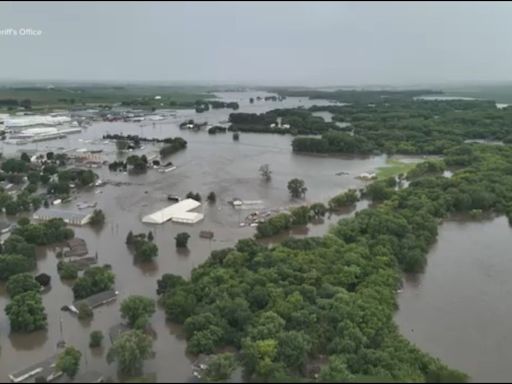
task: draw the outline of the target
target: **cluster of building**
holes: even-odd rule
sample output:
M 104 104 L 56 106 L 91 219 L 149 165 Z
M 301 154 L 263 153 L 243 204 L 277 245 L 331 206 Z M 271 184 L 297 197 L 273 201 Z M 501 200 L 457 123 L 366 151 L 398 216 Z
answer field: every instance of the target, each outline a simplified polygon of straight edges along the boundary
M 78 122 L 72 120 L 67 114 L 57 113 L 53 113 L 48 115 L 32 115 L 26 114 L 10 116 L 11 115 L 4 115 L 0 116 L 0 130 L 8 134 L 5 142 L 13 144 L 23 144 L 40 141 L 57 139 L 65 137 L 69 134 L 81 132 L 81 128 Z

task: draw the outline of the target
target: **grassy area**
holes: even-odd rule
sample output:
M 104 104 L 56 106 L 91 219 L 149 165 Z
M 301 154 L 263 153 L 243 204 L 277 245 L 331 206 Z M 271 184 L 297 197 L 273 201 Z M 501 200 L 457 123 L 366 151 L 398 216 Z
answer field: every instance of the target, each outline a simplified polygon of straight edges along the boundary
M 402 162 L 398 160 L 392 159 L 388 159 L 385 167 L 379 167 L 377 171 L 377 179 L 384 179 L 390 177 L 395 176 L 401 173 L 405 174 L 410 170 L 415 167 L 416 163 L 408 163 Z
M 186 87 L 129 85 L 125 86 L 94 85 L 86 86 L 63 86 L 52 87 L 34 86 L 0 87 L 0 100 L 14 99 L 20 102 L 26 99 L 31 101 L 32 109 L 40 111 L 58 109 L 67 109 L 71 107 L 84 106 L 111 105 L 119 103 L 130 103 L 130 106 L 142 108 L 171 108 L 190 107 L 197 100 L 215 97 L 206 88 Z M 9 111 L 7 107 L 0 104 L 0 111 Z M 156 101 L 155 97 L 160 95 L 161 99 Z M 11 112 L 17 111 L 11 108 Z

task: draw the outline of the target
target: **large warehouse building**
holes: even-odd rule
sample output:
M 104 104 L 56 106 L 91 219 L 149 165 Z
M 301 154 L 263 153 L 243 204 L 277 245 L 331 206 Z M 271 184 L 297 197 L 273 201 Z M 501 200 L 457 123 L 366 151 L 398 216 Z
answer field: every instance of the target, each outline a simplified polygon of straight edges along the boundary
M 142 220 L 144 223 L 159 224 L 169 221 L 191 224 L 198 222 L 204 218 L 203 214 L 195 212 L 188 212 L 202 205 L 194 199 L 186 199 L 174 204 L 153 213 L 143 217 Z

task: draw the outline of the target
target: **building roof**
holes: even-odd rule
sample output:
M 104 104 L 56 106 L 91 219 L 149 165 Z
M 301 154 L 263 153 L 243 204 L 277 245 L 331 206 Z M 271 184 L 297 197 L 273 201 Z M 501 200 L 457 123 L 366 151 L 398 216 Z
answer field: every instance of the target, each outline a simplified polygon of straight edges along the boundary
M 2 231 L 8 229 L 12 226 L 12 224 L 8 222 L 0 221 L 0 231 Z
M 195 223 L 203 219 L 204 215 L 200 213 L 192 212 L 183 212 L 171 218 L 173 222 L 188 223 Z
M 189 198 L 169 206 L 146 216 L 142 220 L 144 223 L 161 224 L 176 217 L 179 217 L 191 210 L 201 206 L 201 204 L 195 200 Z
M 80 300 L 74 302 L 73 305 L 76 309 L 82 303 L 87 304 L 90 308 L 94 308 L 109 301 L 111 301 L 115 299 L 118 293 L 117 291 L 113 290 L 107 290 Z
M 51 357 L 45 360 L 13 373 L 9 374 L 9 379 L 15 383 L 22 382 L 26 381 L 33 376 L 43 376 L 46 378 L 54 376 L 61 374 L 55 370 L 55 363 L 58 357 L 58 354 L 56 354 Z
M 109 330 L 109 337 L 112 343 L 114 343 L 117 338 L 124 333 L 129 331 L 131 329 L 125 324 L 121 323 L 111 327 Z
M 88 371 L 86 372 L 77 374 L 72 380 L 68 377 L 63 375 L 58 379 L 54 382 L 61 383 L 67 383 L 71 382 L 80 383 L 99 383 L 104 381 L 104 377 L 101 373 L 94 371 Z
M 56 209 L 50 208 L 51 209 L 41 208 L 35 212 L 33 216 L 35 219 L 42 218 L 61 218 L 65 220 L 81 221 L 87 218 L 92 213 L 88 212 L 79 212 L 63 210 Z
M 75 238 L 67 241 L 67 246 L 71 249 L 63 254 L 67 257 L 71 257 L 76 256 L 76 257 L 83 256 L 88 254 L 88 250 L 86 242 L 83 239 L 79 238 Z

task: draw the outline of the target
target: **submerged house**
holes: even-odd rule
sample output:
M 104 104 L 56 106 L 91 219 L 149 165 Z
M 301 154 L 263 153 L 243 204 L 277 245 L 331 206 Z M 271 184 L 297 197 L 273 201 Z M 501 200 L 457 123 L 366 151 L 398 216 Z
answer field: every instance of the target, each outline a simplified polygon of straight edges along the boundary
M 10 380 L 15 383 L 27 382 L 31 379 L 35 379 L 37 377 L 42 377 L 48 382 L 52 381 L 56 379 L 63 374 L 56 369 L 56 362 L 58 358 L 58 354 L 57 354 L 41 362 L 32 365 L 28 367 L 15 372 L 8 375 Z
M 119 293 L 118 291 L 112 290 L 107 290 L 94 295 L 88 297 L 84 299 L 76 301 L 73 304 L 66 306 L 72 313 L 78 314 L 78 307 L 83 303 L 89 306 L 89 308 L 93 309 L 100 306 L 110 302 L 114 301 Z

